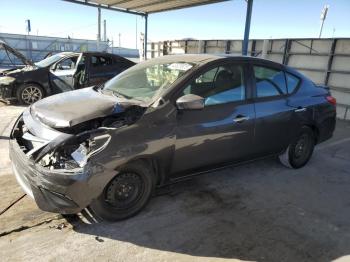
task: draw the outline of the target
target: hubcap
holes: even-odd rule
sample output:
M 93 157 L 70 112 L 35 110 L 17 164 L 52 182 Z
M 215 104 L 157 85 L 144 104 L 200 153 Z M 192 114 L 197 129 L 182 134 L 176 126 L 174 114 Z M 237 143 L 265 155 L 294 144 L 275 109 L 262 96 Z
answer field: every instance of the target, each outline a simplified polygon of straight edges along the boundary
M 24 103 L 29 104 L 31 104 L 41 99 L 42 99 L 42 92 L 39 87 L 33 86 L 27 86 L 23 91 L 21 97 Z
M 307 156 L 309 148 L 309 139 L 307 135 L 305 134 L 303 134 L 299 139 L 297 143 L 296 144 L 294 152 L 296 158 L 301 158 Z
M 141 178 L 138 174 L 132 173 L 122 173 L 114 179 L 106 190 L 105 201 L 114 207 L 122 209 L 130 207 L 138 201 L 143 192 L 143 183 Z

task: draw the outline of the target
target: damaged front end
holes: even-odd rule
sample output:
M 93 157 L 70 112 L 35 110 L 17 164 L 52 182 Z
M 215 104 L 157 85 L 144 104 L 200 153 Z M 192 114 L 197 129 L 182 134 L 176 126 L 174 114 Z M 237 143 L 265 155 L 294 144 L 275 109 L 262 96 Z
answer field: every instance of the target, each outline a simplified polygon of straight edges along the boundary
M 14 77 L 3 75 L 5 76 L 1 76 L 0 74 L 0 99 L 3 101 L 7 102 L 12 99 L 14 99 L 13 93 L 13 89 L 15 84 L 16 79 Z
M 8 57 L 7 58 L 11 63 L 13 58 L 15 58 L 20 61 L 21 65 L 17 66 L 14 64 L 12 69 L 7 69 L 0 71 L 0 100 L 7 102 L 11 100 L 15 99 L 13 92 L 13 89 L 16 81 L 15 77 L 11 76 L 20 71 L 25 71 L 25 68 L 33 68 L 34 64 L 33 62 L 29 60 L 18 51 L 14 49 L 4 42 L 0 40 L 0 51 L 4 51 L 4 58 Z
M 101 179 L 95 183 L 95 176 L 107 172 L 101 163 L 95 163 L 93 158 L 107 147 L 115 130 L 132 124 L 141 117 L 145 109 L 139 106 L 133 105 L 118 111 L 112 110 L 110 114 L 102 115 L 84 122 L 76 121 L 76 125 L 57 128 L 52 128 L 41 121 L 32 107 L 26 109 L 17 121 L 11 133 L 10 146 L 10 157 L 12 161 L 14 172 L 19 183 L 26 193 L 34 198 L 41 210 L 65 214 L 78 212 L 89 204 L 100 193 L 101 185 L 106 182 Z

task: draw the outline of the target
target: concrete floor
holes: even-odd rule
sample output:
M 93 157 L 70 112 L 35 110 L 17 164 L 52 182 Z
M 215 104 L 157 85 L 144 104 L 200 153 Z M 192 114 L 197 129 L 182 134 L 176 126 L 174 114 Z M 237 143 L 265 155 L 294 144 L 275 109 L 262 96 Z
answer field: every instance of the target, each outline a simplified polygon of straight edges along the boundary
M 234 260 L 263 261 L 350 261 L 350 123 L 338 122 L 337 128 L 334 138 L 318 146 L 309 164 L 300 170 L 292 170 L 285 168 L 273 159 L 255 162 L 246 165 L 210 173 L 170 187 L 152 200 L 145 210 L 137 216 L 126 221 L 111 224 L 89 222 L 82 216 L 62 217 L 58 215 L 40 211 L 30 199 L 26 196 L 0 216 L 0 261 L 81 261 L 205 261 L 230 259 Z M 1 122 L 0 127 L 0 211 L 23 194 L 15 181 L 10 169 L 7 149 L 9 125 L 23 108 L 19 107 L 0 105 Z

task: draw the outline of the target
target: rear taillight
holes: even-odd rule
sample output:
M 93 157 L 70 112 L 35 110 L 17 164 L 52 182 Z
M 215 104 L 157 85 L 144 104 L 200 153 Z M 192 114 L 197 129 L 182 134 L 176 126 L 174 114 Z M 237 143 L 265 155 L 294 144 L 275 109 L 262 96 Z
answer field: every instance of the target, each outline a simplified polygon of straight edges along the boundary
M 326 99 L 327 101 L 333 105 L 336 105 L 336 99 L 335 98 L 331 96 L 327 96 Z

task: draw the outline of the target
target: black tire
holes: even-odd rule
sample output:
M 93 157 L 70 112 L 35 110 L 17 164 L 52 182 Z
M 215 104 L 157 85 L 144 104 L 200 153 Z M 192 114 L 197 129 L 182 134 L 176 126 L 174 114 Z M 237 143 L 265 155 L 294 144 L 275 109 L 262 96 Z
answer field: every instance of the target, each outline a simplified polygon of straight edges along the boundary
M 310 159 L 312 155 L 314 149 L 315 143 L 315 136 L 313 130 L 306 126 L 301 129 L 301 131 L 295 140 L 290 144 L 285 152 L 279 156 L 280 162 L 287 167 L 297 169 L 305 166 Z
M 41 99 L 44 98 L 44 91 L 42 87 L 40 85 L 34 84 L 28 83 L 30 84 L 25 84 L 21 86 L 17 89 L 16 96 L 19 103 L 24 105 L 28 105 L 32 104 Z
M 120 168 L 117 175 L 109 182 L 99 197 L 90 204 L 89 208 L 93 215 L 101 219 L 109 221 L 119 221 L 134 216 L 144 208 L 148 202 L 155 188 L 155 176 L 151 171 L 147 164 L 142 161 L 138 161 L 126 165 Z

